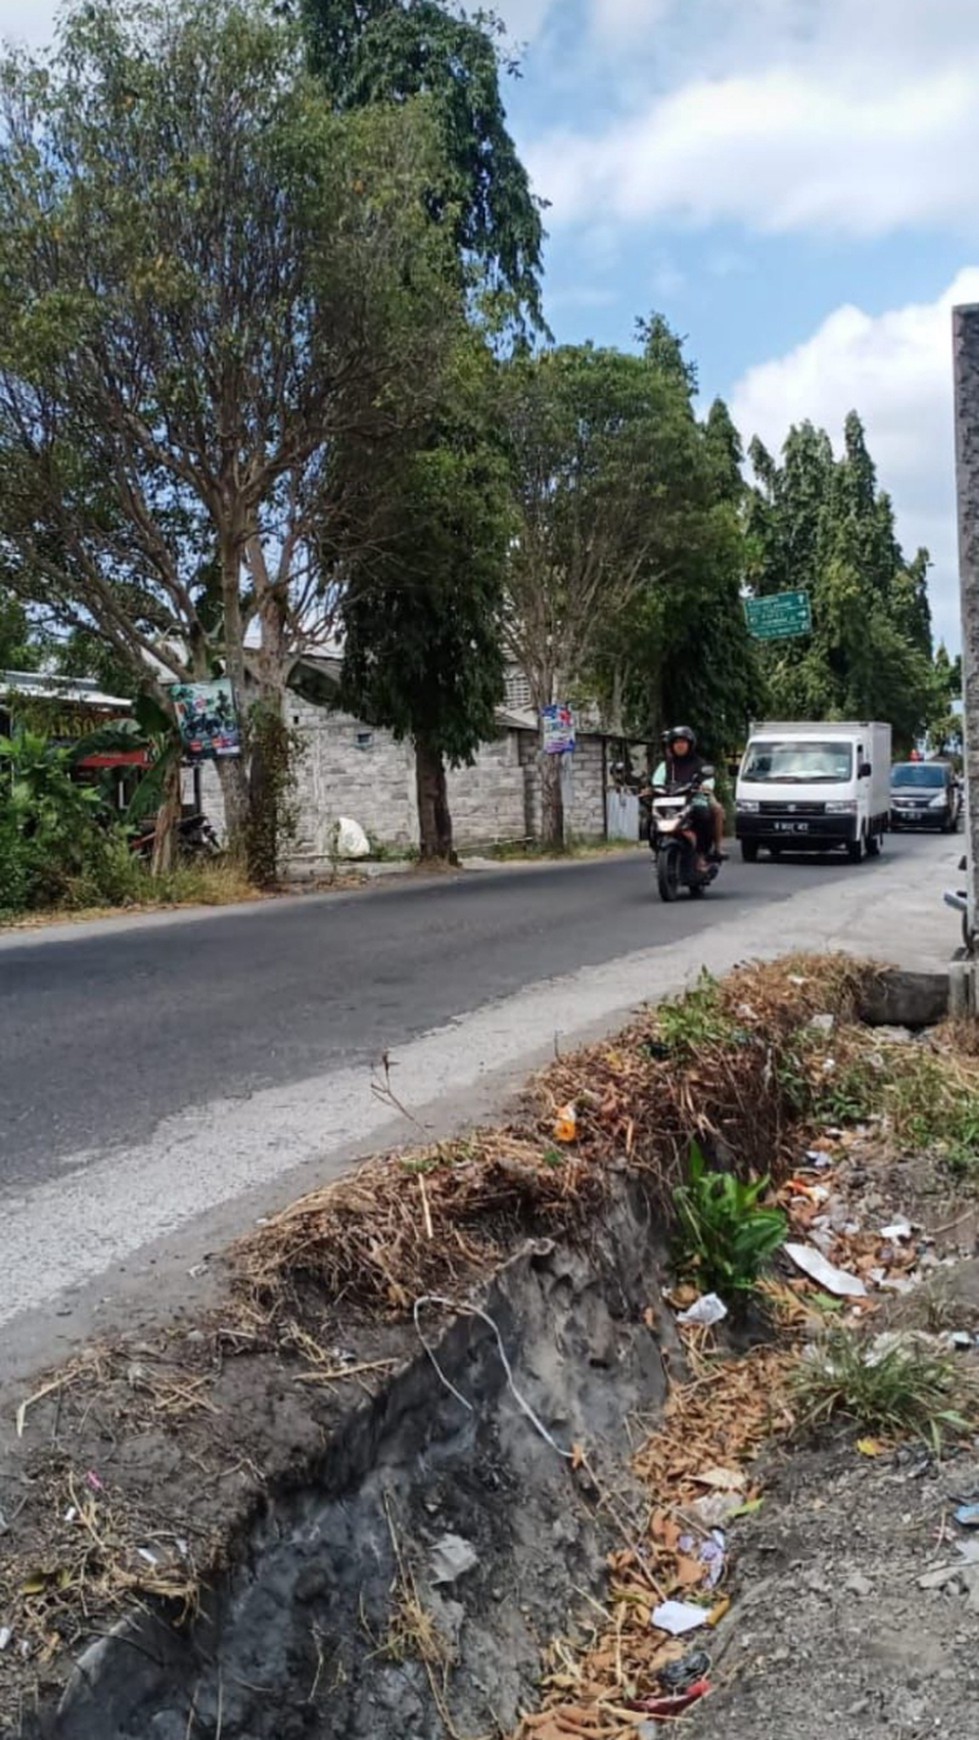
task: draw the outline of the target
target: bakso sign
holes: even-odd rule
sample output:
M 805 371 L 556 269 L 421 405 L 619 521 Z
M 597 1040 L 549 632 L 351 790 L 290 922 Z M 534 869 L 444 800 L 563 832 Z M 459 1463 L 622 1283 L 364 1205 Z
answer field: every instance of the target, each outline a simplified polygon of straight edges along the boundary
M 780 593 L 745 601 L 745 615 L 750 636 L 759 640 L 771 640 L 800 637 L 811 632 L 812 624 L 810 597 L 806 591 Z

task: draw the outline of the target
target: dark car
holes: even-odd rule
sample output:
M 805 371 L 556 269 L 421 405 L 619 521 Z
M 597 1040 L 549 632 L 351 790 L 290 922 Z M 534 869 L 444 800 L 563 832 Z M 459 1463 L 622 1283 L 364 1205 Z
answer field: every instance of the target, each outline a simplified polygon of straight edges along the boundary
M 959 817 L 959 797 L 952 768 L 944 763 L 911 762 L 894 766 L 891 778 L 891 829 L 933 829 L 945 832 L 955 832 Z

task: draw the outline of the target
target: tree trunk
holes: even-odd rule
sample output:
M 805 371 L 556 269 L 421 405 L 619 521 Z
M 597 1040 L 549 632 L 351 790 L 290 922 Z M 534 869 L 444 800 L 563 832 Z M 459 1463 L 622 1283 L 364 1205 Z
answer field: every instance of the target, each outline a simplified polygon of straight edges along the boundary
M 181 762 L 178 754 L 173 756 L 166 773 L 162 801 L 156 817 L 151 862 L 151 873 L 155 878 L 173 870 L 176 854 L 177 829 L 181 816 Z
M 420 856 L 423 862 L 441 861 L 448 863 L 458 862 L 453 846 L 452 825 L 448 802 L 445 766 L 441 751 L 427 740 L 420 739 L 415 742 L 417 803 L 419 820 Z
M 563 849 L 565 842 L 565 826 L 564 807 L 561 780 L 561 756 L 544 753 L 542 747 L 541 756 L 541 844 L 552 849 Z
M 250 811 L 248 781 L 243 757 L 218 757 L 216 766 L 224 804 L 224 815 L 228 855 L 238 862 L 244 863 L 246 857 Z

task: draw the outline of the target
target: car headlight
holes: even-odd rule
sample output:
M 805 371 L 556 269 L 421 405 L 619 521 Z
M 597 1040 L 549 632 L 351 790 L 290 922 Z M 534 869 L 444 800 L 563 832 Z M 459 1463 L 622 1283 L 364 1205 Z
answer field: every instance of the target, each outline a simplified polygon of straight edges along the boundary
M 857 814 L 857 804 L 856 800 L 827 801 L 826 808 L 826 814 L 841 815 Z
M 929 808 L 934 809 L 941 809 L 946 807 L 947 799 L 944 794 L 939 794 L 930 801 Z
M 746 814 L 757 814 L 760 810 L 760 804 L 758 801 L 738 799 L 736 803 L 736 808 L 738 812 Z

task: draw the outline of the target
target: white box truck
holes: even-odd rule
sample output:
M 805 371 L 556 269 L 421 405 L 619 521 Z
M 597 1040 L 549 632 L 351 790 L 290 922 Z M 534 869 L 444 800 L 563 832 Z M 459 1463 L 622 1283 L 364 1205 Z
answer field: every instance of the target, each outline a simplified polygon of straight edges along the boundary
M 764 847 L 775 857 L 783 851 L 846 849 L 852 862 L 859 863 L 865 854 L 878 855 L 888 826 L 890 809 L 891 729 L 889 724 L 866 722 L 771 722 L 752 725 L 736 786 L 736 833 L 745 862 L 755 862 Z

